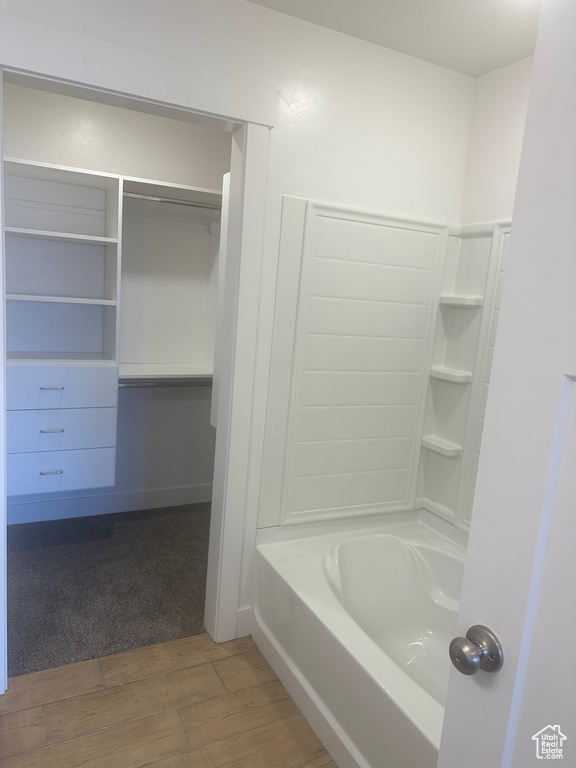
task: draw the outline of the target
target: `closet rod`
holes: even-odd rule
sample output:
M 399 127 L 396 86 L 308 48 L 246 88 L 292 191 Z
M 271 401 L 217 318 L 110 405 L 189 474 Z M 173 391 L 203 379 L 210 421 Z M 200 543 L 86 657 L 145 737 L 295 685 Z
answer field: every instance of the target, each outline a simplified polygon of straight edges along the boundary
M 202 209 L 218 211 L 221 211 L 221 205 L 214 205 L 207 203 L 200 203 L 189 201 L 184 201 L 172 198 L 162 197 L 144 194 L 128 192 L 124 192 L 124 197 L 129 197 L 129 198 L 146 200 L 163 203 L 185 206 Z

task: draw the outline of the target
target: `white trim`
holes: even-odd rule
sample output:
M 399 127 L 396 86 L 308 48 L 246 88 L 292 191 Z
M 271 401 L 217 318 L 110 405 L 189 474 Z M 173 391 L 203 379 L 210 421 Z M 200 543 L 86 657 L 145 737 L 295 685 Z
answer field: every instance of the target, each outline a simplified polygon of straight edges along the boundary
M 237 615 L 237 623 L 236 625 L 238 638 L 247 636 L 252 633 L 254 617 L 253 610 L 251 606 L 239 608 Z
M 212 495 L 212 484 L 202 484 L 137 491 L 128 491 L 52 500 L 13 502 L 8 503 L 8 524 L 16 524 L 99 515 L 104 514 L 151 509 L 209 502 Z
M 496 228 L 510 229 L 511 225 L 511 220 L 504 220 L 458 224 L 450 225 L 450 235 L 465 239 L 481 237 L 491 237 Z
M 200 64 L 155 53 L 4 12 L 0 12 L 0 37 L 1 65 L 8 71 L 38 78 L 35 87 L 42 87 L 78 97 L 85 87 L 104 94 L 104 102 L 124 107 L 137 101 L 143 102 L 144 110 L 151 112 L 154 105 L 159 107 L 152 113 L 165 115 L 167 108 L 238 121 L 274 126 L 276 106 L 276 86 L 244 77 L 235 72 L 227 72 L 206 67 Z M 66 51 L 66 57 L 56 57 L 53 51 Z M 154 73 L 147 78 L 143 87 L 142 72 Z M 74 72 L 74 82 L 69 81 L 71 68 Z
M 218 407 L 214 484 L 206 598 L 205 626 L 215 641 L 221 642 L 235 638 L 242 568 L 242 543 L 256 540 L 257 520 L 256 509 L 247 511 L 248 478 L 252 471 L 258 446 L 251 445 L 254 391 L 257 343 L 263 231 L 264 227 L 268 140 L 268 130 L 262 126 L 246 125 L 233 131 L 231 177 L 223 315 L 222 319 L 223 341 L 221 352 L 221 376 Z M 259 403 L 258 412 L 265 404 Z

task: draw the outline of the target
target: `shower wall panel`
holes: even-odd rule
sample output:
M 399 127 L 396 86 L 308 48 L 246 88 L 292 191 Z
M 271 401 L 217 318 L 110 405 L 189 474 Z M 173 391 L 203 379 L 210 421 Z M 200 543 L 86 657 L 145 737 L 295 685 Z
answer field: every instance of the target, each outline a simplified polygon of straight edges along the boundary
M 416 472 L 422 435 L 424 391 L 427 384 L 436 311 L 448 228 L 308 203 L 300 257 L 297 310 L 293 332 L 293 362 L 286 427 L 285 466 L 280 503 L 280 523 L 289 524 L 346 516 L 409 509 L 414 507 Z

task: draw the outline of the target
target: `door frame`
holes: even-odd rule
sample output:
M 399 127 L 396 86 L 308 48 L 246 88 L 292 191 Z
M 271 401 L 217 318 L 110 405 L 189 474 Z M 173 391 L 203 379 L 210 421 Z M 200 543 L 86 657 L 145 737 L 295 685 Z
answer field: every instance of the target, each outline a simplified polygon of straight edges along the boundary
M 256 539 L 257 514 L 245 515 L 249 472 L 259 474 L 258 439 L 252 436 L 253 419 L 262 419 L 266 406 L 265 402 L 253 403 L 256 363 L 263 231 L 265 218 L 268 139 L 271 123 L 261 124 L 232 119 L 228 116 L 198 112 L 184 106 L 169 106 L 126 93 L 112 93 L 85 83 L 59 80 L 48 75 L 35 75 L 0 64 L 0 118 L 5 73 L 30 81 L 32 86 L 42 83 L 50 84 L 56 92 L 82 98 L 93 96 L 95 101 L 175 118 L 193 114 L 201 124 L 217 124 L 232 133 L 232 140 L 226 269 L 222 315 L 222 344 L 217 353 L 219 364 L 219 401 L 210 535 L 205 626 L 215 641 L 222 642 L 243 634 L 237 627 L 243 552 L 247 543 Z M 0 519 L 0 695 L 7 689 L 7 567 L 6 431 L 5 426 L 6 397 L 5 274 L 4 238 L 0 237 L 0 294 L 3 300 L 0 315 Z M 0 172 L 0 201 L 3 201 L 3 163 Z M 3 203 L 0 207 L 0 228 L 3 233 Z M 0 128 L 0 159 L 4 156 Z

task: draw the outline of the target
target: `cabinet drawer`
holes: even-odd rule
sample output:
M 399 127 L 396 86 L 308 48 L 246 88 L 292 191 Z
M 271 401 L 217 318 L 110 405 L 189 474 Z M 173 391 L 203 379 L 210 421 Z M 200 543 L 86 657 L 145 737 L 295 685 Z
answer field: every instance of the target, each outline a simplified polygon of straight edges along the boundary
M 118 379 L 117 366 L 31 366 L 7 365 L 7 406 L 8 410 L 94 407 L 113 407 L 117 405 Z
M 116 443 L 116 408 L 80 408 L 76 409 L 55 409 L 7 411 L 7 453 L 23 453 L 39 451 L 51 451 L 108 447 L 113 447 Z
M 11 454 L 7 456 L 7 481 L 8 495 L 32 494 L 112 486 L 115 481 L 115 448 L 99 448 L 97 449 Z

